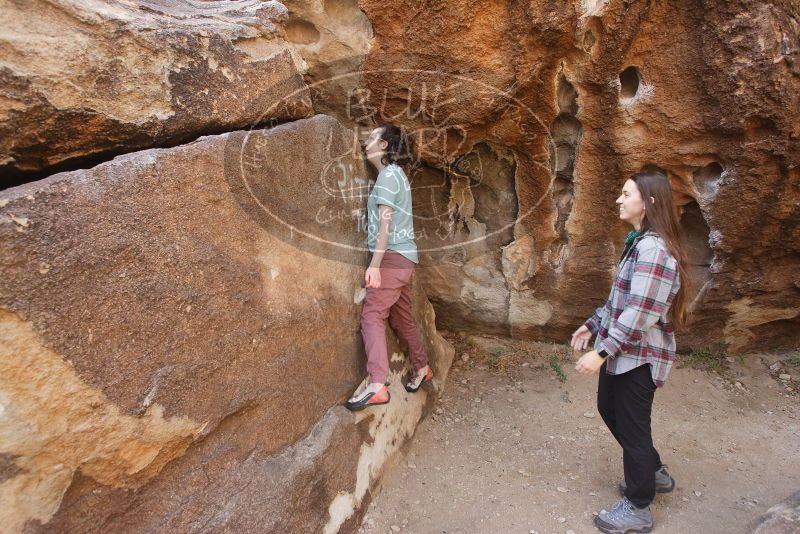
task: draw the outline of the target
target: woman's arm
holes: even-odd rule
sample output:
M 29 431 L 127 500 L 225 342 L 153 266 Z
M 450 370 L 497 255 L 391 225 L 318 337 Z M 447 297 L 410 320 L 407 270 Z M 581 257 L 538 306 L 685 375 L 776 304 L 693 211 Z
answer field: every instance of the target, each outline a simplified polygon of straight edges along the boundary
M 379 288 L 381 283 L 380 270 L 381 262 L 388 245 L 389 237 L 389 232 L 393 211 L 392 207 L 384 204 L 379 204 L 379 226 L 375 249 L 369 266 L 365 274 L 365 279 L 366 287 L 371 288 Z
M 602 307 L 597 308 L 594 313 L 584 324 L 587 328 L 593 335 L 597 333 L 601 324 L 603 319 L 607 316 L 610 310 L 610 305 L 607 299 L 605 303 Z

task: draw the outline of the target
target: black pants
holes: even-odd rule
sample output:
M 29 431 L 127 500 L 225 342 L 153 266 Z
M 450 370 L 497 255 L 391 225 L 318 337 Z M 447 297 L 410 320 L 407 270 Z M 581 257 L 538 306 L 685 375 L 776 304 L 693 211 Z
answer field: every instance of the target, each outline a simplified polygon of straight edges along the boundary
M 606 364 L 602 365 L 599 374 L 597 403 L 599 413 L 615 438 L 623 448 L 623 460 L 625 481 L 627 486 L 626 497 L 636 506 L 640 508 L 648 506 L 655 497 L 655 473 L 661 466 L 661 459 L 653 445 L 651 431 L 651 411 L 656 387 L 652 380 L 650 364 L 646 364 L 620 375 L 610 375 L 606 373 Z

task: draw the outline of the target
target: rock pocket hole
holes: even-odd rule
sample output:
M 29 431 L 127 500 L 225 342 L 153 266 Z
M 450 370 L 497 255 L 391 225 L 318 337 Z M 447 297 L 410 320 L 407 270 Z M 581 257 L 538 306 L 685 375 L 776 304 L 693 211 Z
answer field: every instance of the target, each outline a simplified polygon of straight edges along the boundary
M 603 33 L 603 27 L 601 17 L 593 16 L 588 18 L 586 24 L 586 29 L 583 35 L 581 45 L 584 51 L 593 55 L 598 51 L 596 46 L 599 42 Z
M 558 236 L 551 246 L 553 265 L 556 269 L 563 267 L 563 263 L 566 259 L 564 253 L 569 242 L 569 237 L 566 226 L 573 206 L 574 192 L 574 175 L 578 144 L 582 135 L 582 125 L 576 116 L 579 111 L 578 94 L 575 88 L 564 76 L 560 74 L 556 92 L 557 101 L 560 113 L 553 122 L 551 129 L 551 153 L 552 171 L 554 175 L 552 190 L 553 200 L 557 215 L 555 223 L 555 230 Z
M 723 171 L 724 170 L 721 164 L 717 162 L 713 162 L 695 171 L 693 177 L 695 186 L 701 198 L 705 200 L 712 198 L 717 194 Z
M 578 109 L 578 104 L 577 99 L 578 95 L 576 90 L 572 84 L 563 76 L 560 76 L 558 82 L 556 93 L 559 110 L 560 114 L 565 114 L 571 116 L 577 115 Z
M 630 66 L 623 70 L 619 75 L 620 85 L 620 93 L 622 98 L 630 99 L 635 97 L 639 90 L 641 78 L 638 70 L 635 66 Z
M 587 30 L 583 37 L 582 46 L 585 51 L 590 51 L 597 41 L 597 40 L 594 34 L 591 30 Z
M 316 27 L 311 23 L 307 21 L 299 19 L 289 20 L 285 27 L 286 36 L 290 43 L 307 45 L 317 43 L 320 38 L 320 34 Z

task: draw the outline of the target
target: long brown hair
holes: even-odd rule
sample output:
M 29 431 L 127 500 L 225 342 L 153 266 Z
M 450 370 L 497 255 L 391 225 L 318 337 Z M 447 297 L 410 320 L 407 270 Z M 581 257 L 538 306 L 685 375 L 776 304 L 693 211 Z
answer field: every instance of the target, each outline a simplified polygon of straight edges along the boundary
M 665 242 L 667 249 L 676 261 L 681 284 L 668 313 L 670 320 L 679 326 L 686 322 L 688 309 L 688 296 L 692 282 L 688 268 L 688 260 L 680 227 L 678 211 L 673 200 L 672 192 L 667 175 L 658 168 L 647 167 L 630 178 L 637 186 L 645 205 L 644 219 L 642 229 L 649 229 L 659 234 Z

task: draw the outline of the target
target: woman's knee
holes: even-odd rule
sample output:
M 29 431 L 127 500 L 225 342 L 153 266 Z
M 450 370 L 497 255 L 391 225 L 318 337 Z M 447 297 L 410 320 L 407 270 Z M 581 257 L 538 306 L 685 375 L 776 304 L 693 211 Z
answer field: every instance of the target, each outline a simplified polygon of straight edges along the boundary
M 366 327 L 383 327 L 385 318 L 379 309 L 375 308 L 367 308 L 365 307 L 362 311 L 360 322 L 362 329 Z
M 405 332 L 409 331 L 415 328 L 416 326 L 413 321 L 401 316 L 397 314 L 390 314 L 389 318 L 389 322 L 391 326 L 396 332 L 400 331 Z

